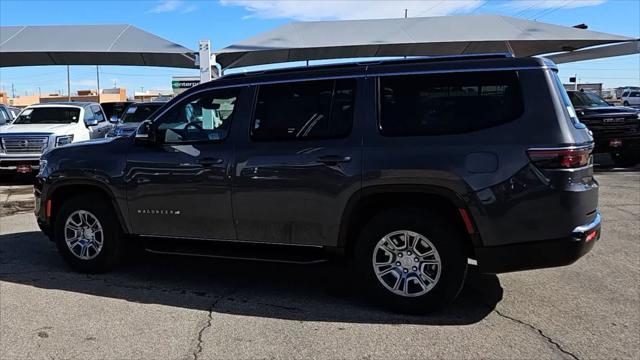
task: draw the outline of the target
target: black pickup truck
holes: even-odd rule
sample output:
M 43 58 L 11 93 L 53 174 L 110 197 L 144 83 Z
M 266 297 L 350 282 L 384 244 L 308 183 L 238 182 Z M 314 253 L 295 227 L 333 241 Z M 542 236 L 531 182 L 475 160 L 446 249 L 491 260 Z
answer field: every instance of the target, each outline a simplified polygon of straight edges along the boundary
M 595 144 L 594 153 L 610 153 L 616 166 L 625 167 L 633 166 L 640 162 L 640 111 L 631 107 L 617 106 L 611 105 L 595 93 L 580 91 L 569 91 L 568 94 L 579 118 L 593 133 Z

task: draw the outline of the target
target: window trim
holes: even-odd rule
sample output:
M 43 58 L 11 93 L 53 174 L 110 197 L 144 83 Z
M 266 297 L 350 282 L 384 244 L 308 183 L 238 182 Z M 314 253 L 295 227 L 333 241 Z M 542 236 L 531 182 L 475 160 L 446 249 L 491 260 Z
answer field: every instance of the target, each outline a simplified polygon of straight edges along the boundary
M 522 90 L 522 86 L 518 69 L 499 69 L 494 72 L 509 72 L 515 74 L 517 80 L 517 85 L 521 100 L 521 106 L 522 108 L 517 117 L 511 120 L 490 126 L 465 131 L 428 134 L 402 135 L 395 135 L 385 134 L 382 125 L 382 112 L 381 89 L 381 79 L 384 77 L 396 77 L 414 75 L 423 75 L 427 76 L 432 75 L 441 75 L 449 72 L 440 73 L 432 72 L 429 73 L 415 74 L 402 73 L 398 74 L 386 74 L 381 76 L 377 76 L 375 80 L 375 99 L 376 103 L 375 108 L 377 113 L 376 117 L 378 132 L 381 136 L 388 138 L 426 137 L 451 136 L 462 135 L 485 130 L 508 124 L 518 120 L 520 118 L 525 114 L 525 100 Z M 490 70 L 473 70 L 469 71 L 453 71 L 450 73 L 480 73 L 489 72 Z
M 355 117 L 358 86 L 357 76 L 349 76 L 347 77 L 332 77 L 316 79 L 303 79 L 294 81 L 276 82 L 267 82 L 254 85 L 255 91 L 254 90 L 253 106 L 250 114 L 250 118 L 248 130 L 248 137 L 250 142 L 260 143 L 299 142 L 341 140 L 343 140 L 352 136 L 355 122 Z M 255 124 L 258 101 L 261 87 L 265 85 L 279 85 L 296 82 L 297 83 L 302 82 L 306 83 L 316 81 L 332 81 L 331 99 L 329 109 L 330 123 L 333 118 L 334 99 L 335 95 L 337 82 L 344 79 L 353 80 L 353 113 L 351 119 L 351 125 L 348 133 L 342 136 L 336 137 L 306 138 L 267 139 L 256 139 L 253 135 L 253 131 Z
M 242 94 L 242 88 L 235 86 L 237 87 L 230 87 L 210 88 L 190 94 L 179 100 L 163 111 L 162 113 L 157 115 L 152 121 L 152 125 L 156 134 L 158 130 L 158 120 L 176 107 L 196 97 L 200 97 L 209 92 L 214 92 L 227 91 L 236 88 L 236 101 L 240 99 Z M 223 143 L 231 134 L 233 123 L 236 116 L 236 104 L 234 104 L 234 109 L 228 131 L 225 137 L 221 139 L 195 140 L 172 142 L 163 141 L 165 139 L 159 140 L 156 135 L 155 143 L 163 145 L 202 144 Z M 132 105 L 131 103 L 127 108 Z M 156 110 L 157 112 L 160 108 Z

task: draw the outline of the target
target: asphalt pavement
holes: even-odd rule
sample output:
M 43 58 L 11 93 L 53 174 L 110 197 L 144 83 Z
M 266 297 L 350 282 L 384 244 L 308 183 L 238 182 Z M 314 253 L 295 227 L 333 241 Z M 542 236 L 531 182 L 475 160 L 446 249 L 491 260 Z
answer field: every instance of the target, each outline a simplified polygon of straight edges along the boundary
M 592 251 L 576 263 L 566 267 L 497 275 L 480 275 L 472 273 L 459 299 L 451 306 L 435 314 L 418 317 L 393 314 L 373 305 L 354 286 L 352 277 L 342 266 L 331 264 L 305 266 L 188 258 L 143 254 L 116 271 L 102 276 L 73 273 L 59 257 L 54 245 L 39 232 L 31 208 L 31 190 L 29 185 L 0 185 L 0 359 L 252 359 L 279 358 L 416 359 L 420 358 L 569 359 L 640 359 L 640 169 L 602 169 L 596 176 L 601 183 L 600 205 L 603 216 L 603 236 Z

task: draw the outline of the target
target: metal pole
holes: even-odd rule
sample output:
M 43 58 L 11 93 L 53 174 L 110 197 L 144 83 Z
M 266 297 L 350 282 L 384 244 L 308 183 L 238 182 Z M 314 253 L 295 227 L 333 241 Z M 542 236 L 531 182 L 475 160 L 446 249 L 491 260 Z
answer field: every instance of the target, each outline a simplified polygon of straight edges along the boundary
M 578 89 L 578 81 L 577 74 L 575 74 L 575 78 L 574 89 L 576 92 Z
M 98 102 L 100 102 L 100 84 L 99 71 L 99 67 L 100 66 L 96 65 L 96 69 L 97 87 L 97 92 Z
M 69 103 L 71 100 L 70 83 L 70 68 L 68 64 L 67 66 L 67 83 L 68 99 Z

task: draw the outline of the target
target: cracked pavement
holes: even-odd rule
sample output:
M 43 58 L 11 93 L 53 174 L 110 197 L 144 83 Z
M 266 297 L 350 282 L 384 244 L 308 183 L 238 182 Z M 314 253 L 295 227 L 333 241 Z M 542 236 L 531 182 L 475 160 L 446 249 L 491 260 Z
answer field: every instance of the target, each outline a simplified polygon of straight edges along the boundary
M 115 272 L 99 275 L 84 275 L 71 272 L 60 259 L 54 246 L 39 233 L 30 209 L 12 205 L 9 197 L 0 199 L 13 212 L 1 214 L 0 224 L 0 358 L 7 359 L 222 359 L 306 358 L 411 359 L 416 358 L 639 359 L 640 349 L 640 169 L 626 171 L 610 169 L 595 174 L 601 184 L 600 205 L 604 220 L 603 237 L 589 254 L 571 266 L 491 276 L 472 273 L 459 299 L 448 308 L 429 316 L 415 317 L 392 314 L 372 305 L 358 291 L 342 267 L 330 264 L 304 266 L 186 258 L 143 254 Z M 26 203 L 27 186 L 12 186 L 11 195 Z M 0 195 L 9 191 L 0 186 Z

